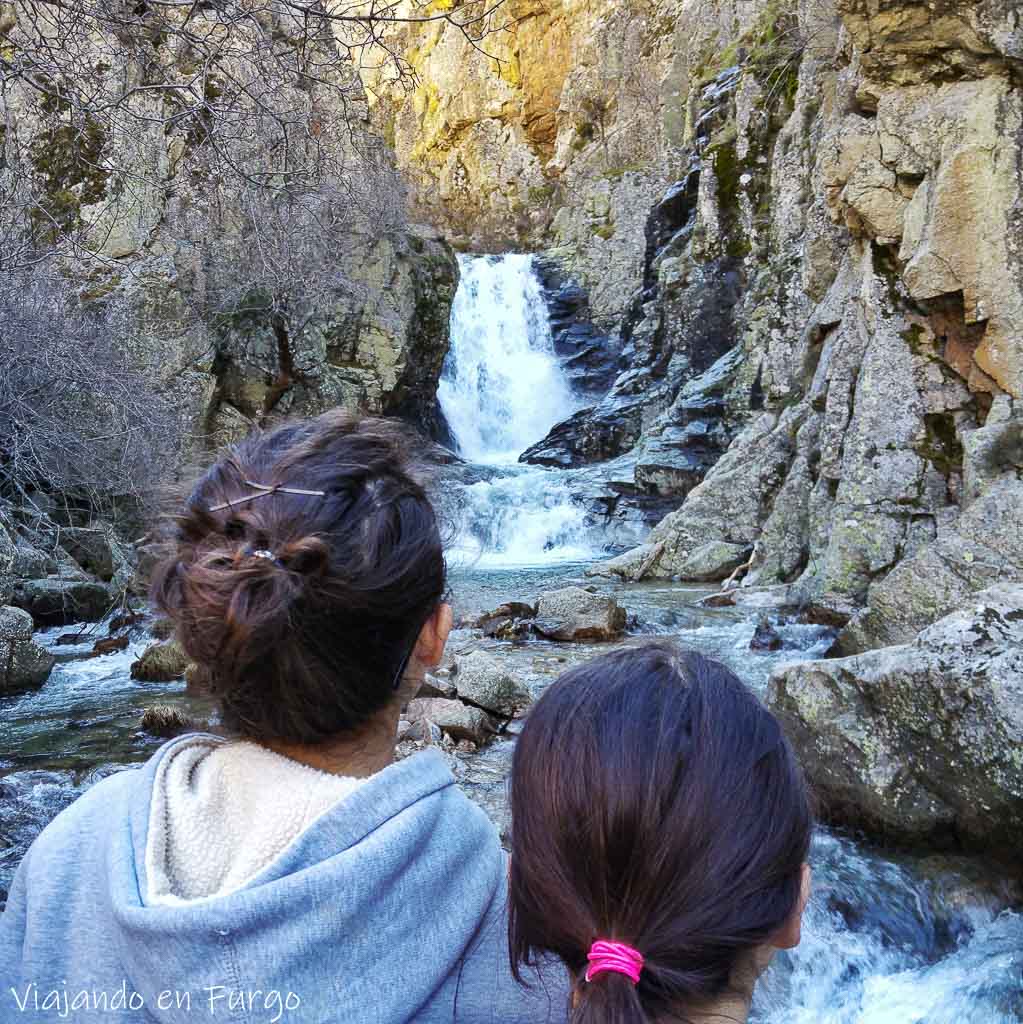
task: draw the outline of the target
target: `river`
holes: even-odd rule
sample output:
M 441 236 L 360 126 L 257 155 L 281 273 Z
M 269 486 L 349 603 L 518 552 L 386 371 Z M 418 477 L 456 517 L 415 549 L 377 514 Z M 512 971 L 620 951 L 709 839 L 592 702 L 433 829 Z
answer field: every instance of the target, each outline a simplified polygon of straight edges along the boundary
M 709 590 L 664 582 L 626 586 L 585 577 L 585 566 L 608 547 L 601 525 L 575 501 L 572 472 L 520 466 L 516 455 L 573 410 L 576 401 L 560 371 L 528 256 L 462 257 L 462 281 L 453 311 L 452 346 L 439 393 L 445 414 L 465 456 L 477 464 L 474 480 L 460 486 L 444 505 L 456 527 L 451 556 L 451 582 L 457 620 L 510 600 L 534 600 L 539 591 L 573 583 L 613 592 L 630 614 L 629 644 L 660 634 L 720 659 L 761 693 L 773 668 L 785 660 L 813 657 L 825 650 L 829 638 L 819 626 L 782 625 L 785 650 L 760 656 L 748 650 L 755 623 L 740 609 L 707 609 L 697 603 Z M 779 955 L 757 989 L 752 1020 L 758 1024 L 1023 1024 L 1023 916 L 1012 910 L 1013 884 L 983 862 L 954 857 L 894 854 L 833 830 L 819 829 L 813 845 L 814 889 L 799 949 Z M 90 645 L 55 646 L 66 627 L 37 635 L 63 658 L 41 690 L 0 700 L 0 901 L 21 855 L 44 824 L 98 778 L 145 759 L 160 743 L 139 730 L 141 711 L 152 703 L 180 704 L 204 717 L 212 708 L 185 696 L 183 683 L 137 683 L 129 678 L 129 665 L 150 639 L 141 631 L 128 650 L 92 660 L 83 657 Z M 453 651 L 481 645 L 495 653 L 538 695 L 558 672 L 595 652 L 594 646 L 535 642 L 519 645 L 480 640 L 464 629 L 452 635 Z M 468 792 L 506 829 L 505 779 L 513 740 L 504 738 L 477 755 L 460 756 L 457 773 Z

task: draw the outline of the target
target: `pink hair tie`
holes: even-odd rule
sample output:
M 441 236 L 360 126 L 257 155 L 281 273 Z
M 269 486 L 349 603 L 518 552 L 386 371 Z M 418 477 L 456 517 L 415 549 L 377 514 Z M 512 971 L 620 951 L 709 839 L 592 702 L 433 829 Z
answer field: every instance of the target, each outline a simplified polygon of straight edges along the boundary
M 603 940 L 597 940 L 592 945 L 587 957 L 589 965 L 585 973 L 585 979 L 588 983 L 597 975 L 604 972 L 613 972 L 627 975 L 635 986 L 638 982 L 644 963 L 644 957 L 635 949 L 623 943 Z

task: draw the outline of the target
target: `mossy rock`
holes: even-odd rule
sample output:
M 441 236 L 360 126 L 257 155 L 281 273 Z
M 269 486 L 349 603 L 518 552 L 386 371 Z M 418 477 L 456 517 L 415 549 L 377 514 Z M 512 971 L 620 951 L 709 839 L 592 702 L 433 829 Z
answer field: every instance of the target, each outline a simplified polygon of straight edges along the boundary
M 170 681 L 183 678 L 191 661 L 175 640 L 151 644 L 132 665 L 130 672 L 132 678 L 139 681 L 152 682 Z
M 152 735 L 162 738 L 169 739 L 190 731 L 194 731 L 205 727 L 204 723 L 198 722 L 179 708 L 169 705 L 152 705 L 146 709 L 141 720 L 141 728 Z

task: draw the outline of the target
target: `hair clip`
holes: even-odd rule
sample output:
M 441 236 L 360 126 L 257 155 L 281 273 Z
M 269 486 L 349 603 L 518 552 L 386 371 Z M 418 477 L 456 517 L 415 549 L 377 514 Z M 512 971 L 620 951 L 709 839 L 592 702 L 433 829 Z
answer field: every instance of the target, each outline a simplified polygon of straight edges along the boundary
M 259 549 L 250 551 L 251 556 L 275 561 L 279 561 L 272 551 L 264 549 Z
M 315 496 L 326 497 L 325 491 L 289 487 L 278 484 L 267 485 L 245 479 L 245 484 L 256 489 L 256 493 L 227 501 L 208 508 L 208 512 L 217 512 L 243 504 L 278 492 L 303 496 Z

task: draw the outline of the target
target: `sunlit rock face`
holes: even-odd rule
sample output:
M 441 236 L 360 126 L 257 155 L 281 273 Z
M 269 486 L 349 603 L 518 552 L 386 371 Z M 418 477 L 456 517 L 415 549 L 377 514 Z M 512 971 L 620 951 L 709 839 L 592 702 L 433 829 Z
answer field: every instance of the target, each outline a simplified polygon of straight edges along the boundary
M 423 87 L 407 99 L 381 90 L 376 105 L 424 213 L 467 246 L 543 248 L 590 291 L 591 310 L 614 325 L 625 368 L 613 384 L 526 454 L 547 465 L 614 464 L 621 490 L 675 497 L 680 507 L 657 527 L 643 556 L 625 560 L 644 575 L 683 575 L 694 551 L 712 541 L 753 549 L 744 583 L 795 583 L 839 623 L 856 616 L 843 641 L 850 651 L 907 638 L 993 577 L 978 565 L 947 580 L 971 544 L 1015 552 L 1006 515 L 985 512 L 982 542 L 975 522 L 1023 469 L 1017 444 L 1005 443 L 994 457 L 990 434 L 1015 438 L 1023 411 L 1023 190 L 1021 182 L 1023 31 L 1015 3 L 868 3 L 862 0 L 676 3 L 512 6 L 520 22 L 485 42 L 494 61 L 470 62 L 466 42 L 437 24 L 404 35 Z M 912 606 L 896 612 L 890 574 L 899 567 L 914 582 Z M 1020 572 L 1015 554 L 1001 559 L 998 578 Z
M 447 347 L 449 311 L 458 277 L 453 251 L 434 229 L 411 224 L 391 151 L 366 120 L 366 99 L 360 80 L 336 46 L 303 37 L 303 26 L 283 6 L 268 10 L 263 21 L 234 22 L 231 39 L 218 39 L 203 75 L 207 120 L 197 124 L 175 104 L 173 89 L 157 89 L 151 81 L 194 78 L 194 60 L 174 10 L 167 8 L 168 29 L 152 69 L 142 66 L 129 34 L 106 31 L 71 39 L 94 76 L 82 87 L 109 98 L 116 115 L 85 114 L 13 79 L 0 102 L 8 129 L 0 140 L 5 187 L 28 180 L 35 201 L 64 233 L 53 242 L 57 262 L 89 308 L 112 320 L 125 361 L 144 367 L 174 402 L 188 457 L 238 439 L 255 425 L 335 407 L 407 417 L 437 434 L 436 388 Z M 265 83 L 273 110 L 289 112 L 295 141 L 283 153 L 273 116 L 226 110 L 225 81 L 253 78 L 252 58 L 244 56 L 263 30 L 273 30 L 282 68 L 288 65 L 288 45 L 323 47 L 316 81 L 292 77 Z M 4 3 L 0 31 L 14 52 L 34 38 L 30 8 Z M 201 37 L 215 15 L 206 11 L 188 13 Z M 13 203 L 8 203 L 2 227 L 10 234 Z M 145 8 L 138 10 L 136 31 L 144 31 Z

